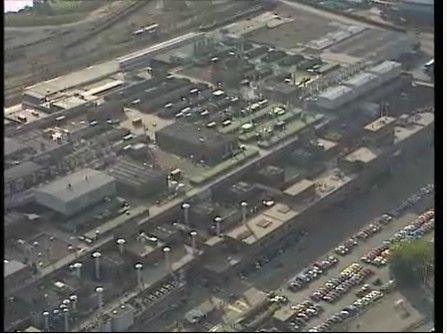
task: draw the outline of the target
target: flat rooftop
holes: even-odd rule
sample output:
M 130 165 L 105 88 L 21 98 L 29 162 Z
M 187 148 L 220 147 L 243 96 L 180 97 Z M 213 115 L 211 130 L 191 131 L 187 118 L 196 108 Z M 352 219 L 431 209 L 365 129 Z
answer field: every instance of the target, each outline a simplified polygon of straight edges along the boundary
M 227 233 L 228 237 L 238 240 L 247 244 L 254 244 L 269 234 L 277 229 L 285 223 L 289 221 L 297 215 L 298 213 L 284 204 L 277 204 L 273 207 L 258 215 L 247 220 L 246 225 L 242 224 Z
M 315 182 L 312 181 L 307 179 L 303 179 L 295 183 L 291 186 L 284 190 L 284 193 L 291 196 L 295 196 L 301 193 L 306 190 L 315 185 Z
M 105 173 L 91 169 L 84 169 L 67 176 L 66 176 L 55 181 L 38 189 L 39 192 L 49 194 L 60 199 L 61 201 L 68 202 L 94 191 L 100 187 L 115 181 L 115 179 Z
M 340 169 L 336 168 L 325 172 L 313 180 L 316 184 L 316 192 L 318 196 L 319 194 L 320 199 L 328 196 L 338 190 L 342 188 L 355 178 L 353 176 L 344 174 Z
M 376 132 L 385 127 L 395 122 L 397 120 L 393 117 L 387 116 L 383 116 L 370 123 L 363 128 L 367 131 Z
M 368 148 L 366 147 L 361 147 L 350 153 L 344 157 L 344 160 L 352 162 L 357 162 L 368 163 L 372 161 L 377 158 L 377 155 Z

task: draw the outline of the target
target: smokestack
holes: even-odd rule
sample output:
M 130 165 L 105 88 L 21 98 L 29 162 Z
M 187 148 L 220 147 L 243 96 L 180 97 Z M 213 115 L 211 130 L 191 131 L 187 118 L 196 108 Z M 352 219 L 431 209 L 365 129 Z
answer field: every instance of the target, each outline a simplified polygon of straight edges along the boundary
M 189 203 L 185 203 L 182 206 L 183 211 L 184 209 L 184 224 L 187 226 L 189 226 L 189 211 L 190 205 Z
M 44 311 L 43 313 L 44 325 L 44 332 L 49 332 L 49 313 L 48 311 Z
M 83 263 L 77 262 L 73 264 L 73 267 L 75 270 L 76 275 L 78 279 L 81 279 L 81 272 L 82 264 Z
M 247 204 L 244 200 L 242 203 L 241 201 L 242 215 L 242 222 L 245 226 L 246 222 L 246 212 Z
M 124 245 L 126 242 L 127 241 L 123 238 L 118 238 L 120 239 L 117 239 L 116 243 L 117 243 L 120 254 L 123 254 L 124 252 Z
M 216 224 L 216 232 L 217 236 L 220 236 L 221 234 L 221 224 L 222 218 L 220 216 L 216 216 L 214 220 Z
M 95 265 L 95 277 L 98 281 L 100 278 L 100 259 L 102 254 L 99 252 L 94 252 L 92 255 L 93 259 L 94 257 Z
M 52 313 L 53 313 L 53 321 L 55 321 L 57 323 L 59 320 L 61 312 L 60 311 L 57 307 L 56 309 L 54 309 Z
M 165 260 L 166 268 L 169 273 L 171 273 L 172 270 L 170 260 L 170 251 L 171 251 L 170 247 L 165 247 L 164 246 L 163 251 L 165 254 Z
M 39 245 L 40 244 L 36 241 L 35 240 L 32 244 L 32 263 L 33 263 L 37 262 L 37 258 L 36 251 L 37 253 L 37 248 Z
M 75 295 L 71 295 L 69 298 L 70 302 L 72 303 L 72 307 L 74 311 L 77 311 L 77 296 Z
M 64 308 L 63 310 L 64 320 L 64 330 L 65 332 L 69 332 L 69 320 L 68 318 L 69 312 L 68 308 Z
M 140 286 L 141 286 L 142 282 L 142 273 L 141 273 L 143 266 L 141 263 L 136 263 L 134 267 L 135 267 L 137 276 L 137 285 Z
M 104 291 L 103 287 L 100 286 L 95 289 L 95 290 L 97 294 L 98 302 L 98 308 L 101 309 L 103 308 L 103 291 Z
M 196 253 L 196 240 L 197 232 L 195 231 L 191 231 L 190 233 L 191 237 L 192 253 L 194 256 Z

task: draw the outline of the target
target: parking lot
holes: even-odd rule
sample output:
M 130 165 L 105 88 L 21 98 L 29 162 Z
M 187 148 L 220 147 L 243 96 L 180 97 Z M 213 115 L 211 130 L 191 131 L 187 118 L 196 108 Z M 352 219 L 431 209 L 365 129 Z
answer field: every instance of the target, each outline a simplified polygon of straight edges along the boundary
M 357 293 L 362 286 L 368 283 L 369 287 L 363 290 L 363 296 L 368 297 L 363 300 L 366 308 L 373 300 L 383 298 L 383 293 L 371 291 L 374 289 L 379 289 L 373 282 L 379 278 L 381 282 L 386 284 L 380 286 L 383 288 L 390 279 L 388 270 L 386 266 L 381 264 L 378 266 L 366 263 L 360 260 L 366 254 L 371 250 L 381 245 L 385 239 L 400 239 L 396 234 L 409 224 L 417 219 L 418 215 L 411 213 L 406 213 L 401 218 L 391 221 L 382 227 L 382 230 L 365 240 L 358 240 L 358 244 L 352 248 L 351 252 L 343 257 L 332 252 L 327 255 L 335 255 L 339 260 L 338 264 L 334 267 L 329 269 L 297 292 L 292 292 L 287 288 L 288 282 L 278 292 L 286 297 L 289 301 L 289 308 L 299 310 L 299 304 L 306 300 L 320 306 L 318 316 L 311 316 L 307 321 L 307 316 L 302 316 L 303 321 L 292 322 L 295 324 L 295 330 L 328 331 L 330 326 L 317 327 L 325 322 L 336 314 L 340 314 L 340 312 L 350 304 L 356 302 L 360 305 L 358 301 L 362 295 Z M 336 294 L 336 297 L 325 301 L 320 298 L 310 298 L 313 292 L 320 288 L 323 292 L 332 290 L 327 288 L 332 287 L 333 292 L 335 287 L 340 288 L 340 292 Z M 344 283 L 346 288 L 342 289 L 337 283 Z M 344 311 L 344 316 L 348 317 L 348 311 Z M 337 323 L 337 321 L 329 321 L 332 325 Z M 327 296 L 331 293 L 322 293 L 323 296 Z M 353 276 L 357 276 L 354 280 Z

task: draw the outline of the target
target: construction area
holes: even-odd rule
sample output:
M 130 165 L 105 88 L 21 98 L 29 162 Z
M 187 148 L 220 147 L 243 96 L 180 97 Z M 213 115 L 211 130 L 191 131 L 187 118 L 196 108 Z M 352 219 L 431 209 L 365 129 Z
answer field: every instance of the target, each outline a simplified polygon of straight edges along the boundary
M 359 265 L 361 256 L 423 215 L 421 238 L 433 238 L 433 166 L 434 120 L 433 81 L 413 77 L 415 56 L 428 57 L 409 34 L 291 1 L 256 1 L 176 1 L 174 8 L 166 1 L 116 2 L 107 9 L 125 16 L 103 29 L 110 32 L 121 29 L 123 46 L 113 51 L 98 45 L 95 64 L 85 56 L 97 39 L 109 45 L 99 32 L 77 44 L 76 54 L 67 49 L 68 37 L 55 44 L 53 35 L 47 41 L 52 48 L 68 50 L 43 64 L 58 73 L 40 81 L 26 77 L 17 101 L 4 109 L 5 331 L 71 332 L 182 331 L 190 332 L 273 331 L 380 331 L 392 329 L 368 327 L 368 317 L 383 316 L 382 304 L 411 314 L 393 322 L 392 331 L 431 325 L 433 316 L 417 309 L 390 284 L 390 289 L 371 288 L 384 301 L 340 322 L 326 320 L 356 299 L 352 291 L 334 302 L 309 296 L 328 280 L 350 265 L 350 273 L 362 272 L 362 285 L 380 278 L 384 283 L 393 280 L 386 265 L 376 269 L 374 264 Z M 357 249 L 345 256 L 333 251 L 338 244 L 381 218 L 380 233 L 365 241 L 354 237 Z M 301 287 L 293 283 L 315 260 L 328 262 L 327 277 L 316 277 Z M 28 76 L 15 69 L 26 59 L 12 55 L 6 66 L 6 80 Z M 67 37 L 92 33 L 87 22 L 82 29 L 67 28 Z M 57 69 L 66 57 L 73 58 L 81 69 L 73 71 L 76 66 Z M 38 57 L 34 48 L 22 46 L 29 57 Z

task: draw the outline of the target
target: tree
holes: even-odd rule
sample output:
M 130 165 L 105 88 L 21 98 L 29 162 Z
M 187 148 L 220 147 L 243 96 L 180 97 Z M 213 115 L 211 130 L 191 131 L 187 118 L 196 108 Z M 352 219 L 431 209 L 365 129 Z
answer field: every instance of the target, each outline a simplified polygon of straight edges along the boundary
M 398 286 L 403 287 L 415 287 L 423 285 L 427 277 L 427 275 L 431 273 L 433 269 L 434 259 L 434 248 L 432 242 L 425 240 L 418 240 L 410 243 L 406 242 L 391 248 L 392 254 L 390 266 L 391 272 L 395 279 Z

